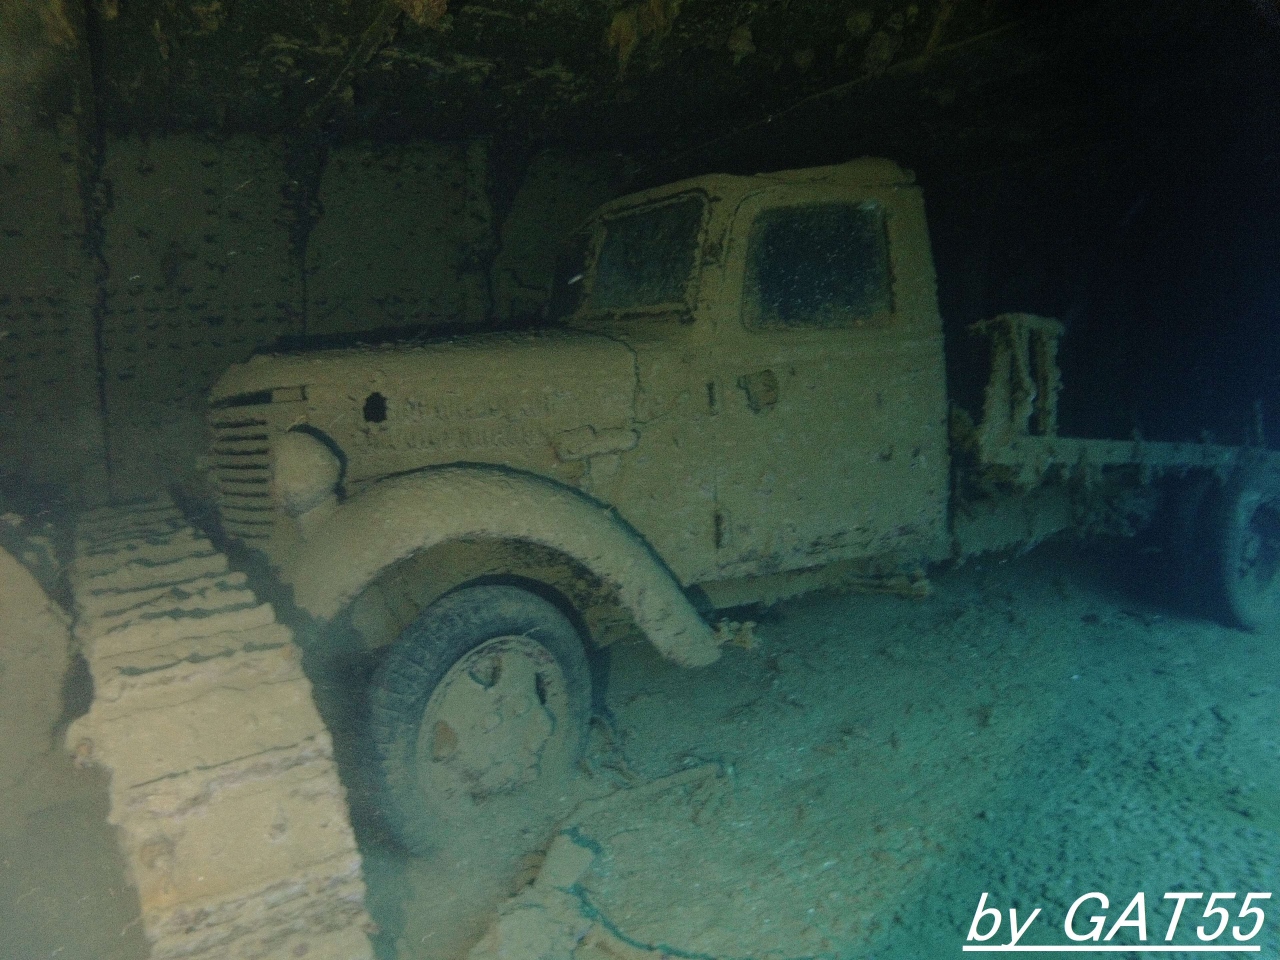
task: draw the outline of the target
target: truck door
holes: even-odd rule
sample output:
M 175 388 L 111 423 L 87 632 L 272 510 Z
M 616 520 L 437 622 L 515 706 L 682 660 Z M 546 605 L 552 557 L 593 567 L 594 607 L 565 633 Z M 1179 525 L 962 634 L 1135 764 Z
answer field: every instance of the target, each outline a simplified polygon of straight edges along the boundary
M 712 425 L 706 395 L 712 322 L 695 319 L 700 260 L 709 212 L 707 198 L 701 190 L 684 190 L 674 194 L 654 196 L 601 217 L 598 252 L 582 276 L 583 292 L 572 318 L 573 326 L 626 343 L 634 362 L 634 380 L 625 385 L 632 393 L 633 429 L 615 449 L 590 457 L 581 488 L 611 506 L 643 535 L 684 584 L 714 580 L 716 569 L 713 522 L 715 464 L 706 452 Z
M 895 556 L 915 561 L 940 555 L 944 551 L 949 474 L 942 342 L 931 260 L 919 196 L 915 189 L 889 188 L 844 196 L 826 186 L 769 191 L 749 197 L 739 208 L 725 262 L 725 307 L 718 324 L 716 539 L 721 576 L 751 575 L 804 568 L 835 560 Z

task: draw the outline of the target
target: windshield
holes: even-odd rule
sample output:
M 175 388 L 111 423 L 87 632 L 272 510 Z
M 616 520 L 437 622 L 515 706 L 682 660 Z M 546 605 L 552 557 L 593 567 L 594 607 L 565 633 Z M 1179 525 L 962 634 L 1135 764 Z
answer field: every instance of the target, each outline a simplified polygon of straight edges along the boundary
M 700 194 L 686 194 L 661 203 L 606 220 L 604 238 L 596 266 L 588 307 L 598 310 L 625 310 L 685 303 L 687 290 L 696 265 L 697 241 L 706 202 Z

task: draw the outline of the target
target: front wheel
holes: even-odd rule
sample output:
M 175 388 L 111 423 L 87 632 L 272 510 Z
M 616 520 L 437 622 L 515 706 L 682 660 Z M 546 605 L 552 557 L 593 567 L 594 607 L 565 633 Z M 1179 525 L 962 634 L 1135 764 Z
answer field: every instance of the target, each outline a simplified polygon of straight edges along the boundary
M 1280 479 L 1262 463 L 1242 467 L 1221 492 L 1216 519 L 1216 575 L 1226 614 L 1238 625 L 1248 630 L 1256 630 L 1280 623 Z
M 482 817 L 487 800 L 503 795 L 558 787 L 579 759 L 585 741 L 591 705 L 590 676 L 581 640 L 572 623 L 553 605 L 526 590 L 504 584 L 462 588 L 437 600 L 406 628 L 377 673 L 371 695 L 371 731 L 382 774 L 382 812 L 391 829 L 408 849 L 428 849 L 444 832 Z

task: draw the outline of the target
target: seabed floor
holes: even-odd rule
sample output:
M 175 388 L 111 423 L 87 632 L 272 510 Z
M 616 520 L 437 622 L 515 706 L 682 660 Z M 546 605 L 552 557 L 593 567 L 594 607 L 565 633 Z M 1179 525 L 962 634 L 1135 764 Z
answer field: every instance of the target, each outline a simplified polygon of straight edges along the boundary
M 606 697 L 614 722 L 596 725 L 585 769 L 534 828 L 498 817 L 417 860 L 375 841 L 364 850 L 379 956 L 404 960 L 462 958 L 483 937 L 482 951 L 529 957 L 868 958 L 895 960 L 960 957 L 982 895 L 1004 918 L 990 944 L 1008 944 L 1010 907 L 1022 922 L 1040 908 L 1022 944 L 1066 944 L 1063 922 L 1073 901 L 1092 891 L 1107 895 L 1080 908 L 1076 930 L 1105 913 L 1107 932 L 1143 891 L 1148 945 L 1163 945 L 1172 907 L 1166 892 L 1202 892 L 1205 898 L 1187 903 L 1174 943 L 1195 944 L 1210 892 L 1234 892 L 1229 927 L 1216 942 L 1228 947 L 1246 894 L 1280 888 L 1280 635 L 1234 631 L 1179 607 L 1160 566 L 1125 553 L 1051 546 L 1024 557 L 980 562 L 937 574 L 929 599 L 823 594 L 777 605 L 709 668 L 689 672 L 668 665 L 640 641 L 614 649 Z M 128 960 L 146 955 L 109 833 L 103 785 L 55 753 L 49 755 L 50 804 L 27 822 L 0 832 L 0 919 L 8 957 Z M 579 856 L 547 900 L 530 894 L 552 864 L 541 852 L 557 829 Z M 1280 955 L 1280 903 L 1258 901 L 1268 916 L 1254 939 L 1263 959 Z M 1110 944 L 1136 944 L 1137 926 L 1121 926 Z

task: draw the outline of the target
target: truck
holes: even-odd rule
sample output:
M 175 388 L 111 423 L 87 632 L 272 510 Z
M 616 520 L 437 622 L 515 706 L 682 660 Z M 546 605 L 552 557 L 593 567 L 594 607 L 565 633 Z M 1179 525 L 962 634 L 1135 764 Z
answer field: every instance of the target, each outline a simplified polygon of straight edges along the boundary
M 367 699 L 381 808 L 395 836 L 411 849 L 424 847 L 455 818 L 482 815 L 486 803 L 564 775 L 582 751 L 599 674 L 590 652 L 639 633 L 669 659 L 692 668 L 713 663 L 733 628 L 722 612 L 834 585 L 926 593 L 929 569 L 991 551 L 1024 549 L 1058 533 L 1133 534 L 1166 518 L 1190 582 L 1206 586 L 1219 614 L 1247 630 L 1274 626 L 1280 613 L 1280 476 L 1274 456 L 1254 447 L 1072 438 L 1058 434 L 1060 323 L 1034 314 L 1003 314 L 974 327 L 990 344 L 990 371 L 980 411 L 962 411 L 948 403 L 943 331 L 923 199 L 912 175 L 891 161 L 868 158 L 826 167 L 747 176 L 705 175 L 625 197 L 603 206 L 572 237 L 556 271 L 543 326 L 430 340 L 259 355 L 226 371 L 210 396 L 208 477 L 221 533 L 267 563 L 333 663 L 354 649 L 378 652 Z
M 714 663 L 727 640 L 746 641 L 736 610 L 830 586 L 926 594 L 930 569 L 996 551 L 1023 550 L 1064 531 L 1089 536 L 1161 531 L 1195 604 L 1246 630 L 1270 629 L 1280 621 L 1280 460 L 1260 447 L 1086 439 L 1059 434 L 1059 322 L 1029 313 L 1005 313 L 973 326 L 991 348 L 985 392 L 976 411 L 949 403 L 943 333 L 922 196 L 911 175 L 887 160 L 861 159 L 840 165 L 751 176 L 704 175 L 609 202 L 573 234 L 555 274 L 544 325 L 523 329 L 360 346 L 268 352 L 228 369 L 211 391 L 205 482 L 150 501 L 99 508 L 78 518 L 71 581 L 78 639 L 95 697 L 65 737 L 76 761 L 110 769 L 110 810 L 154 957 L 373 956 L 356 825 L 371 823 L 415 854 L 431 850 L 446 836 L 540 809 L 575 768 L 600 705 L 610 645 L 635 637 L 691 669 Z
M 554 785 L 580 759 L 603 674 L 598 651 L 638 634 L 675 663 L 704 668 L 740 628 L 725 613 L 830 586 L 926 593 L 930 568 L 999 550 L 1025 549 L 1059 532 L 1130 535 L 1161 525 L 1192 583 L 1223 619 L 1254 631 L 1280 619 L 1280 460 L 1260 447 L 1073 438 L 1059 434 L 1059 322 L 1039 315 L 1006 313 L 973 326 L 989 343 L 989 372 L 979 411 L 948 404 L 943 333 L 922 194 L 912 175 L 889 160 L 861 159 L 834 166 L 755 175 L 705 175 L 621 198 L 595 212 L 567 243 L 550 290 L 545 324 L 523 329 L 351 347 L 263 353 L 227 370 L 210 394 L 205 540 L 167 502 L 86 518 L 74 585 L 97 688 L 114 693 L 73 731 L 76 754 L 104 756 L 114 735 L 117 771 L 146 759 L 142 790 L 112 801 L 124 810 L 187 809 L 144 785 L 178 783 L 190 750 L 172 744 L 173 760 L 136 752 L 140 742 L 169 742 L 118 722 L 133 695 L 140 724 L 157 722 L 152 699 L 179 682 L 223 689 L 210 672 L 239 670 L 272 696 L 262 652 L 287 646 L 271 613 L 213 551 L 217 543 L 260 569 L 301 630 L 312 678 L 367 668 L 367 742 L 351 754 L 371 757 L 376 810 L 407 849 L 426 850 L 448 825 Z M 310 729 L 274 746 L 303 764 L 328 757 L 323 731 Z M 153 868 L 156 827 L 147 819 L 130 850 L 140 877 Z M 186 804 L 217 795 L 209 774 L 222 768 L 203 754 Z M 292 730 L 301 714 L 282 712 L 276 727 Z M 227 729 L 210 757 L 243 732 Z M 160 883 L 165 905 L 181 900 Z

